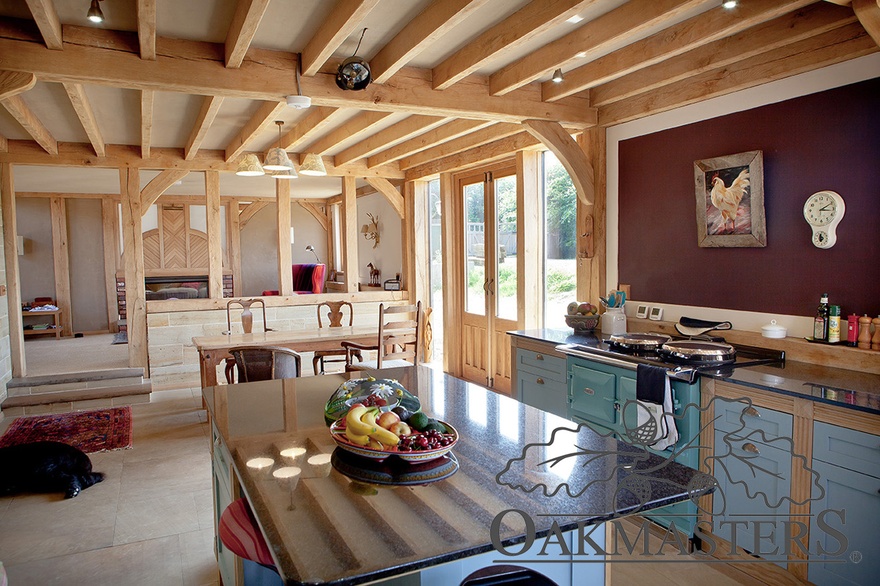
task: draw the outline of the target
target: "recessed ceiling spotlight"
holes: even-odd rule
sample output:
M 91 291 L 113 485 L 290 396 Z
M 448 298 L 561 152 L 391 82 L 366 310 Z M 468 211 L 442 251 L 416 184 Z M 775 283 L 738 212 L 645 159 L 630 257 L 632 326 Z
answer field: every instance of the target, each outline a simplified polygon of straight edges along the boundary
M 583 58 L 587 56 L 587 52 L 585 51 L 581 51 L 576 54 L 575 57 L 579 58 Z
M 574 15 L 565 21 L 572 24 L 576 24 L 584 20 L 583 16 L 578 15 Z
M 726 9 L 731 9 L 736 7 L 737 5 L 737 1 L 735 0 L 724 0 L 722 3 L 722 7 Z
M 92 22 L 96 23 L 100 23 L 104 21 L 104 16 L 102 11 L 99 5 L 99 0 L 92 0 L 91 5 L 87 13 L 87 18 Z
M 564 77 L 561 69 L 556 69 L 553 74 L 551 78 L 552 81 L 556 83 L 560 83 L 563 81 Z

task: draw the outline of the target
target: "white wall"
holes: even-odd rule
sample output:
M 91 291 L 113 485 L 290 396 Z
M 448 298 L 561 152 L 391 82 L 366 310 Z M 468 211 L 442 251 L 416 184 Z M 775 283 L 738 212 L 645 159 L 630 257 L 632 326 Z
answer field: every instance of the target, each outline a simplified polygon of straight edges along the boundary
M 359 283 L 370 283 L 370 274 L 367 266 L 370 262 L 381 271 L 381 281 L 395 278 L 396 273 L 402 273 L 402 221 L 394 209 L 381 194 L 376 193 L 358 198 L 357 207 Z M 380 244 L 373 249 L 374 242 L 366 240 L 360 233 L 360 227 L 370 222 L 367 213 L 372 213 L 374 217 L 378 217 L 378 221 L 380 236 Z

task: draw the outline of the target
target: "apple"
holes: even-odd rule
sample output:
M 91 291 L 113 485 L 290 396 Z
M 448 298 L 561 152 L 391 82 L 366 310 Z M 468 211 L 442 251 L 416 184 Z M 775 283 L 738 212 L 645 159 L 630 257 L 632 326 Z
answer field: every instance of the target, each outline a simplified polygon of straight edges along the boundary
M 569 303 L 567 307 L 567 311 L 568 315 L 574 315 L 578 313 L 579 303 L 576 301 L 572 301 L 574 302 Z
M 381 414 L 380 417 L 376 420 L 378 425 L 386 429 L 390 430 L 391 426 L 396 423 L 400 422 L 400 418 L 397 413 L 392 411 L 388 411 Z
M 591 304 L 589 303 L 581 303 L 578 307 L 578 312 L 582 315 L 586 315 L 590 313 Z
M 388 431 L 390 431 L 399 437 L 408 436 L 413 432 L 410 427 L 407 423 L 400 421 L 396 423 L 392 424 Z

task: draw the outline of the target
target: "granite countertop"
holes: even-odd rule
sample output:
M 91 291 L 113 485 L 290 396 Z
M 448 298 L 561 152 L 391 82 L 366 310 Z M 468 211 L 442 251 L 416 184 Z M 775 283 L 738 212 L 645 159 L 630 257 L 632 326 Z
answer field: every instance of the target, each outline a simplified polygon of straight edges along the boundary
M 880 415 L 880 375 L 787 360 L 784 367 L 763 365 L 738 367 L 724 375 L 718 374 L 709 375 L 713 378 L 762 390 L 780 393 Z M 514 336 L 555 344 L 578 344 L 594 346 L 603 340 L 602 334 L 576 334 L 571 330 L 538 329 L 533 330 L 508 332 Z
M 356 584 L 410 572 L 421 568 L 492 550 L 491 528 L 497 515 L 513 508 L 530 516 L 540 540 L 556 522 L 563 531 L 687 499 L 689 487 L 705 487 L 703 493 L 713 490 L 714 479 L 695 470 L 600 435 L 584 427 L 432 369 L 423 366 L 381 371 L 418 396 L 425 413 L 454 425 L 461 437 L 453 452 L 459 468 L 447 478 L 429 483 L 433 476 L 448 474 L 456 464 L 444 461 L 425 471 L 391 457 L 382 465 L 365 466 L 335 446 L 323 418 L 323 405 L 340 383 L 364 374 L 354 373 L 211 387 L 202 391 L 213 421 L 229 451 L 239 480 L 273 552 L 281 574 L 287 584 Z M 498 540 L 507 545 L 523 542 L 527 523 L 521 515 L 507 513 L 498 526 Z M 411 485 L 379 486 L 370 479 L 384 480 L 387 474 Z

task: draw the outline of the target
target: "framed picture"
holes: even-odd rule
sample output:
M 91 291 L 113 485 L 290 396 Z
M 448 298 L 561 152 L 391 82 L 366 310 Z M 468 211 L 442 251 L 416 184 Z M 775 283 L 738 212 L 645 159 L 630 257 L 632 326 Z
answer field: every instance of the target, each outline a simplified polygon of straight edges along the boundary
M 694 161 L 698 246 L 703 247 L 766 247 L 766 229 L 764 209 L 763 176 L 763 151 L 751 151 L 716 158 Z

